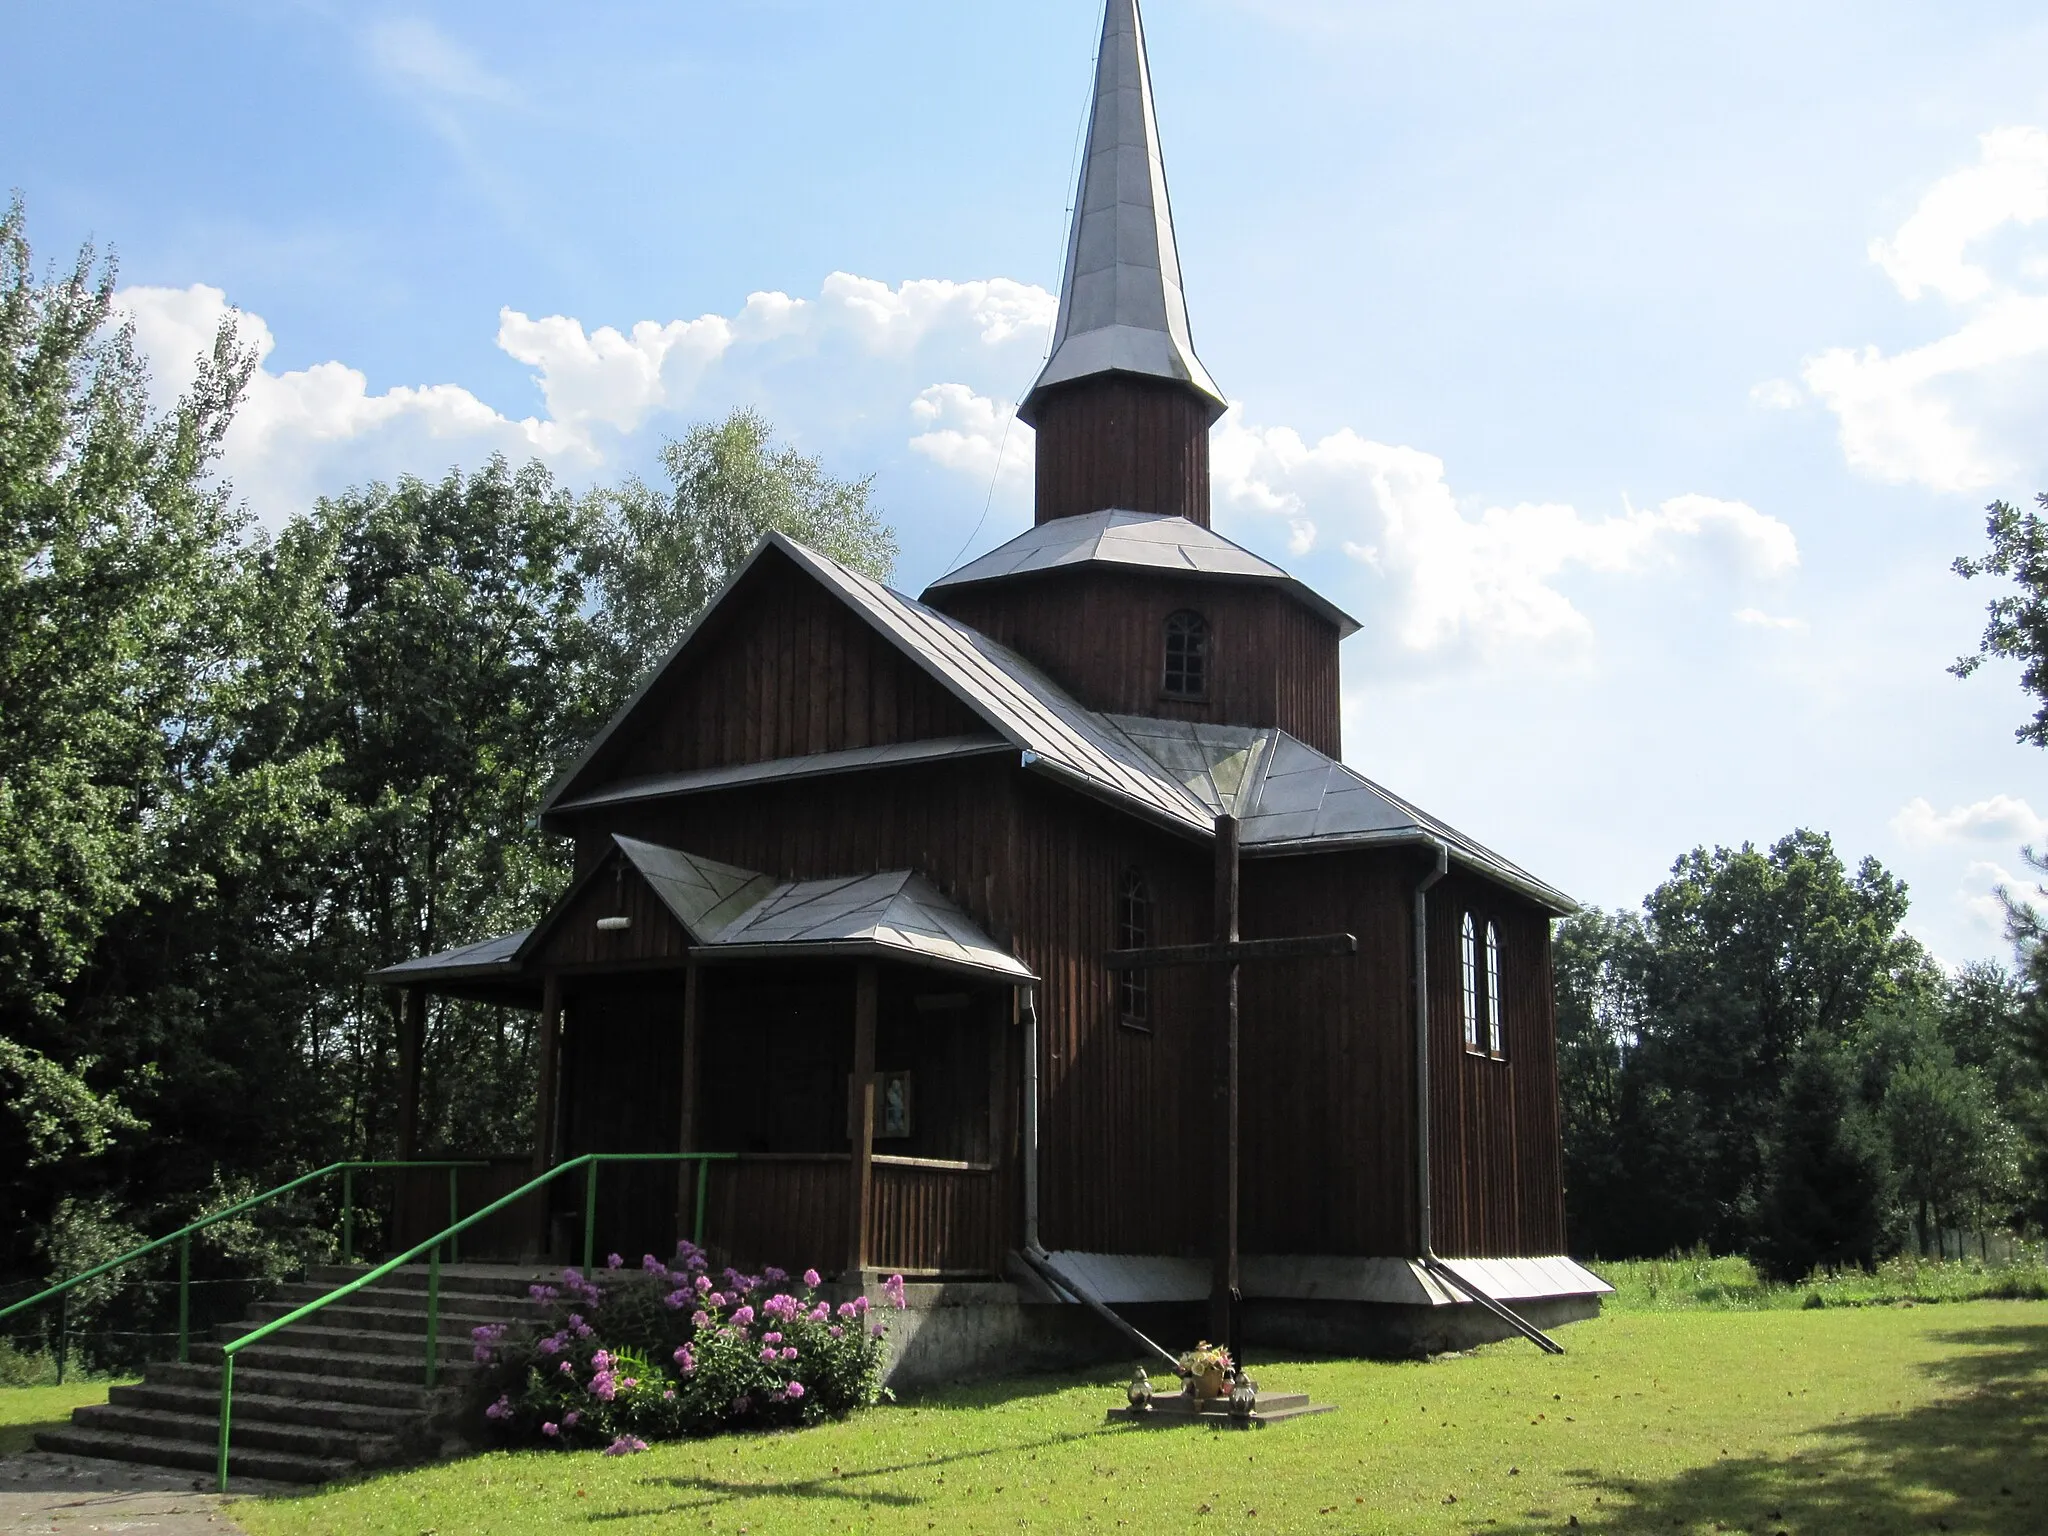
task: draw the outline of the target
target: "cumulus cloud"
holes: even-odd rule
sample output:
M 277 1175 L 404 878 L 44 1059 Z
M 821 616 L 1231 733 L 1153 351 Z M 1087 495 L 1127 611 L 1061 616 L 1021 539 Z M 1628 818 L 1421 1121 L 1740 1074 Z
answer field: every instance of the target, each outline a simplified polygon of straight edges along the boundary
M 2048 217 L 2048 131 L 2008 126 L 1981 136 L 1978 161 L 1937 181 L 1891 238 L 1872 241 L 1870 254 L 1906 300 L 1940 297 L 1957 312 L 1953 330 L 1933 341 L 1889 354 L 1874 346 L 1830 348 L 1807 360 L 1801 375 L 1806 388 L 1837 416 L 1841 447 L 1848 464 L 1872 477 L 1896 483 L 1915 482 L 1939 491 L 1966 492 L 2013 478 L 2039 457 L 2037 421 L 2048 404 L 2048 294 L 2040 291 L 2048 269 L 2039 250 L 2021 252 L 1998 269 L 1971 258 L 1992 236 L 2010 225 L 2025 229 Z M 1791 403 L 1771 380 L 1751 391 L 1760 404 Z
M 909 440 L 911 449 L 938 464 L 986 483 L 999 475 L 1013 486 L 1029 482 L 1032 475 L 1034 434 L 1029 426 L 1015 419 L 1016 404 L 979 394 L 963 383 L 945 383 L 927 387 L 911 403 L 910 414 L 921 430 Z
M 1911 799 L 1894 815 L 1890 824 L 1895 834 L 1908 846 L 1927 847 L 1966 842 L 2000 843 L 2010 847 L 2040 844 L 2048 832 L 2048 820 L 2039 816 L 2025 799 L 1999 794 L 1970 804 L 1955 806 L 1941 813 L 1924 796 Z
M 517 99 L 514 88 L 424 17 L 389 18 L 371 26 L 365 38 L 373 63 L 387 78 L 407 89 L 461 101 L 508 105 Z
M 1310 444 L 1290 428 L 1254 426 L 1234 407 L 1217 430 L 1212 459 L 1219 512 L 1242 520 L 1278 516 L 1289 521 L 1291 548 L 1302 554 L 1326 533 L 1387 589 L 1393 640 L 1408 652 L 1470 651 L 1493 656 L 1521 647 L 1581 644 L 1591 636 L 1591 623 L 1556 582 L 1570 571 L 1633 576 L 1680 569 L 1741 581 L 1781 577 L 1798 565 L 1797 541 L 1788 525 L 1745 504 L 1692 493 L 1615 515 L 1590 518 L 1569 505 L 1522 503 L 1467 513 L 1454 498 L 1442 459 L 1417 449 L 1377 443 L 1346 428 Z

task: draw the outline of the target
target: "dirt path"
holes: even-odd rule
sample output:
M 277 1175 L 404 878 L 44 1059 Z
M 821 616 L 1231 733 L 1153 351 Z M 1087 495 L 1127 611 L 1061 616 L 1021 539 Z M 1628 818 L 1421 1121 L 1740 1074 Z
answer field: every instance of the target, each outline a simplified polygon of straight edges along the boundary
M 0 1531 L 9 1536 L 77 1536 L 97 1532 L 147 1533 L 153 1536 L 239 1536 L 242 1530 L 226 1512 L 236 1495 L 274 1491 L 276 1485 L 245 1479 L 233 1480 L 228 1498 L 210 1491 L 212 1480 L 177 1470 L 30 1451 L 0 1458 Z

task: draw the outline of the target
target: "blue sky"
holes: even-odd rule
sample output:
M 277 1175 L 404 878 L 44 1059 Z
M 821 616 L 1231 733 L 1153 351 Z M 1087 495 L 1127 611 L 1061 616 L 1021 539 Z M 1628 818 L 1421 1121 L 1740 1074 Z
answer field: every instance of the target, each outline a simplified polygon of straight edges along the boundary
M 1367 622 L 1344 656 L 1348 758 L 1588 902 L 1633 904 L 1683 849 L 1819 826 L 1912 882 L 1915 929 L 1949 962 L 2003 952 L 1991 891 L 2048 832 L 2042 755 L 2011 738 L 2027 709 L 2007 667 L 1957 683 L 1942 668 L 1974 643 L 1989 590 L 1946 569 L 1981 540 L 1983 504 L 2048 489 L 2048 21 L 2020 4 L 1341 4 L 1328 0 L 1152 0 L 1146 22 L 1197 348 L 1235 407 L 1217 433 L 1218 527 L 1309 579 Z M 227 467 L 266 523 L 350 482 L 536 453 L 578 485 L 646 469 L 665 435 L 745 401 L 841 474 L 869 473 L 905 544 L 896 583 L 910 591 L 1028 522 L 1030 437 L 1006 417 L 1043 355 L 1100 9 L 1094 0 L 999 6 L 908 4 L 107 5 L 87 1 L 14 15 L 0 157 L 46 259 L 90 236 L 118 249 L 125 300 L 167 392 L 227 305 L 269 347 Z

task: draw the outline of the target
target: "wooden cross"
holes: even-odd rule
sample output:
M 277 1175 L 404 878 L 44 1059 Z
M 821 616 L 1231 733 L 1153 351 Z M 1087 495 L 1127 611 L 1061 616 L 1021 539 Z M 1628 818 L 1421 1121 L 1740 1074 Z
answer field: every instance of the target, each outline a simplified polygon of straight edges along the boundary
M 1353 933 L 1336 933 L 1245 941 L 1239 938 L 1239 821 L 1226 812 L 1215 821 L 1215 939 L 1209 943 L 1110 950 L 1105 961 L 1111 971 L 1208 964 L 1219 968 L 1220 988 L 1217 1104 L 1222 1122 L 1223 1150 L 1218 1162 L 1216 1227 L 1210 1303 L 1210 1337 L 1229 1346 L 1234 1360 L 1239 1358 L 1235 1304 L 1239 1299 L 1239 966 L 1245 962 L 1356 954 L 1357 942 Z

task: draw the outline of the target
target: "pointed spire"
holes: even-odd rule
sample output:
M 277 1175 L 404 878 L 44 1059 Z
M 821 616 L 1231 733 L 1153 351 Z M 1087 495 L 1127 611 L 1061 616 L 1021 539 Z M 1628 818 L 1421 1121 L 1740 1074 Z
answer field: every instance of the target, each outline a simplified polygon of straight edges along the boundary
M 1051 357 L 1019 408 L 1019 417 L 1032 424 L 1044 391 L 1079 379 L 1111 373 L 1135 374 L 1186 384 L 1211 406 L 1211 420 L 1225 409 L 1225 400 L 1194 351 L 1183 290 L 1137 0 L 1107 0 L 1086 153 L 1077 190 Z

